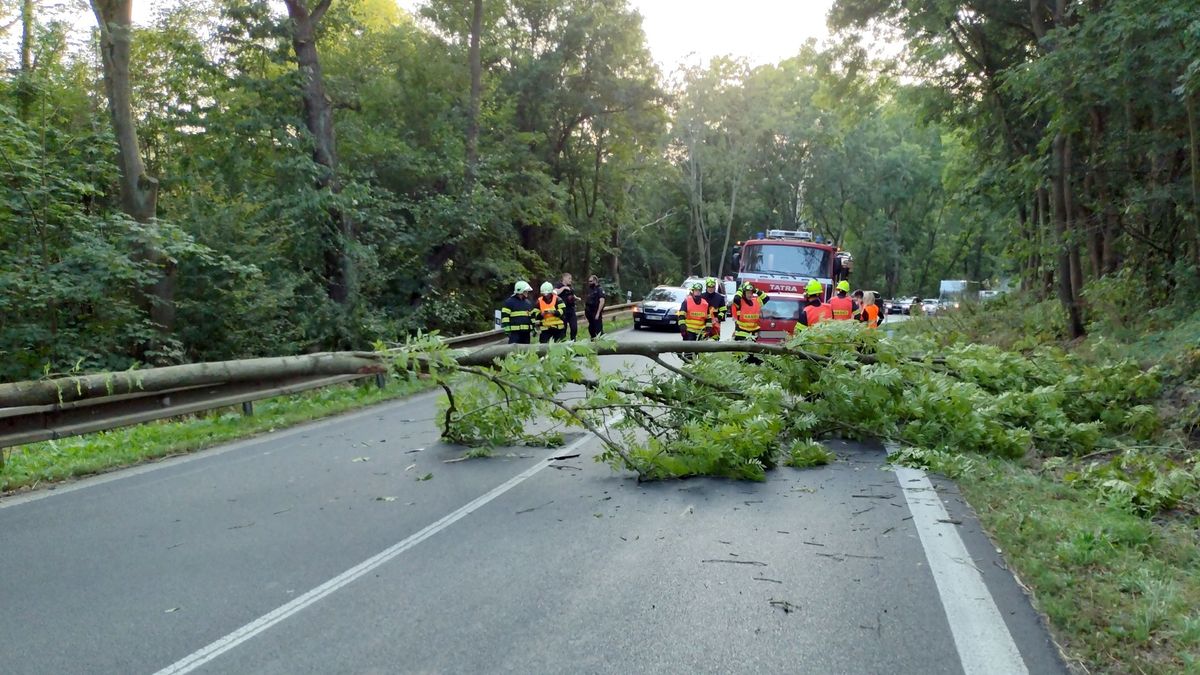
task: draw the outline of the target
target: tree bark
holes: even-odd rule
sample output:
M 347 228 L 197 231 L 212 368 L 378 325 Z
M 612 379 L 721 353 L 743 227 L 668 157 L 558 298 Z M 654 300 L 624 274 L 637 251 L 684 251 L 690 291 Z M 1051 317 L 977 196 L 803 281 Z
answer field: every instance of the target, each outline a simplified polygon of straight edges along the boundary
M 301 79 L 301 92 L 305 125 L 312 137 L 314 162 L 324 168 L 316 180 L 316 189 L 321 190 L 328 189 L 335 195 L 341 192 L 332 104 L 326 92 L 316 41 L 316 28 L 329 7 L 331 0 L 321 0 L 310 12 L 303 0 L 284 0 L 292 23 L 292 42 Z M 352 301 L 354 268 L 349 248 L 355 237 L 353 222 L 339 209 L 332 207 L 329 211 L 330 223 L 320 229 L 327 295 L 339 305 L 349 305 Z
M 1200 131 L 1197 110 L 1197 98 L 1200 98 L 1200 93 L 1191 93 L 1186 98 L 1186 106 L 1189 134 L 1189 156 L 1192 202 L 1191 238 L 1192 242 L 1193 263 L 1200 270 Z
M 121 174 L 120 197 L 123 211 L 137 222 L 148 225 L 155 220 L 158 184 L 157 180 L 147 175 L 140 151 L 132 105 L 132 94 L 130 76 L 132 0 L 91 0 L 100 31 L 100 43 L 105 87 L 118 148 L 118 166 Z M 173 331 L 175 316 L 174 294 L 176 275 L 175 262 L 151 242 L 145 241 L 137 255 L 160 271 L 157 280 L 143 291 L 143 308 L 164 338 Z M 153 345 L 143 345 L 140 351 L 145 352 Z
M 469 42 L 470 94 L 466 140 L 466 162 L 465 193 L 470 194 L 477 180 L 478 166 L 479 119 L 481 103 L 481 84 L 482 70 L 480 44 L 482 30 L 483 0 L 473 0 L 473 8 Z
M 734 179 L 731 191 L 730 207 L 726 227 L 723 245 L 718 253 L 719 257 L 717 278 L 721 278 L 723 275 L 734 219 L 738 194 L 742 177 L 741 173 L 739 170 Z
M 1069 201 L 1067 194 L 1067 143 L 1065 137 L 1061 132 L 1054 136 L 1052 147 L 1052 206 L 1058 255 L 1057 286 L 1059 299 L 1068 315 L 1068 332 L 1072 339 L 1084 336 L 1084 330 L 1080 308 L 1073 290 L 1071 256 L 1069 248 L 1069 219 L 1068 215 Z

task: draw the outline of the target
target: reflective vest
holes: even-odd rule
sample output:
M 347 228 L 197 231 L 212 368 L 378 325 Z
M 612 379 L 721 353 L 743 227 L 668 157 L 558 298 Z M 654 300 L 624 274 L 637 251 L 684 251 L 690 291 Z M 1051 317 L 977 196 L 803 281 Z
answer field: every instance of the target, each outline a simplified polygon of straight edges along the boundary
M 831 298 L 828 304 L 831 309 L 833 320 L 851 320 L 855 302 L 849 296 L 843 297 L 836 296 Z
M 753 296 L 749 298 L 742 298 L 740 302 L 735 302 L 731 305 L 732 315 L 736 322 L 735 337 L 752 338 L 759 333 L 762 310 L 762 305 L 758 298 Z
M 877 328 L 879 313 L 878 305 L 872 304 L 867 306 L 864 308 L 867 318 L 868 328 L 872 329 Z
M 564 327 L 564 323 L 561 314 L 565 306 L 557 295 L 552 295 L 551 300 L 546 301 L 543 296 L 539 296 L 537 304 L 539 312 L 542 318 L 542 327 L 548 329 L 555 329 Z
M 532 304 L 528 301 L 513 295 L 506 300 L 501 309 L 501 328 L 506 333 L 528 333 L 533 329 L 532 321 L 535 313 Z
M 678 313 L 681 317 L 688 332 L 699 334 L 703 332 L 707 324 L 711 311 L 707 302 L 702 298 L 698 301 L 694 300 L 693 296 L 689 295 L 685 300 L 681 308 Z
M 819 305 L 805 305 L 804 308 L 807 320 L 807 324 L 810 328 L 823 320 L 828 320 L 832 318 L 832 313 L 829 305 L 823 303 Z

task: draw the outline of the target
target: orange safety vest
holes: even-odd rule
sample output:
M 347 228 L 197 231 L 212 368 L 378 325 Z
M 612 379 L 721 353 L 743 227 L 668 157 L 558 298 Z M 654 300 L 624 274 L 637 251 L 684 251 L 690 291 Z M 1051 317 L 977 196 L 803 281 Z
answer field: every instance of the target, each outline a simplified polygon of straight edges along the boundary
M 742 298 L 740 302 L 735 300 L 730 307 L 736 324 L 735 336 L 746 337 L 751 337 L 757 334 L 760 328 L 762 305 L 756 296 Z
M 684 323 L 686 328 L 689 332 L 698 334 L 703 332 L 711 312 L 709 305 L 703 298 L 698 301 L 694 301 L 693 296 L 689 295 L 684 302 L 684 306 L 686 310 L 681 309 L 679 313 L 683 315 Z
M 543 328 L 554 329 L 564 327 L 564 320 L 554 312 L 559 309 L 561 302 L 557 295 L 552 295 L 552 299 L 549 301 L 544 300 L 543 296 L 538 295 L 538 310 L 541 315 Z
M 819 305 L 805 305 L 804 308 L 807 320 L 807 324 L 810 328 L 823 320 L 832 319 L 832 313 L 830 305 L 823 303 Z
M 833 320 L 850 320 L 852 316 L 854 301 L 848 296 L 844 297 L 834 296 L 828 303 L 831 309 Z
M 877 328 L 878 323 L 879 309 L 877 305 L 873 304 L 864 307 L 867 317 L 868 328 L 874 329 Z

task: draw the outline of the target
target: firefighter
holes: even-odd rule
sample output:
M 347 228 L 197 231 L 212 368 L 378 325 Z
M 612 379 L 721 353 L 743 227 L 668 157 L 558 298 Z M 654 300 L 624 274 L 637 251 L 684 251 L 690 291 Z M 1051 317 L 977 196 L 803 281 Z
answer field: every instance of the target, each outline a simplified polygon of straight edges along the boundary
M 735 296 L 729 307 L 729 311 L 735 322 L 734 341 L 756 341 L 760 328 L 762 313 L 762 302 L 751 283 L 746 281 Z
M 849 296 L 850 286 L 848 281 L 843 280 L 838 283 L 836 288 L 837 290 L 835 297 L 831 298 L 829 304 L 831 311 L 833 320 L 838 321 L 847 321 L 852 319 L 854 314 L 855 304 L 854 300 Z
M 513 293 L 504 302 L 501 309 L 501 329 L 506 333 L 509 344 L 529 344 L 534 326 L 534 308 L 527 295 L 532 292 L 532 288 L 526 281 L 520 280 L 515 283 Z
M 799 324 L 808 327 L 814 326 L 822 320 L 829 320 L 833 317 L 830 306 L 822 301 L 824 290 L 822 284 L 816 280 L 811 280 L 806 286 L 806 292 L 807 299 L 799 318 Z
M 553 284 L 547 281 L 542 284 L 540 288 L 541 294 L 537 301 L 536 316 L 540 322 L 541 330 L 539 337 L 539 343 L 547 343 L 553 341 L 562 341 L 565 330 L 564 316 L 566 311 L 564 301 L 555 294 Z
M 706 289 L 702 296 L 708 304 L 713 313 L 713 320 L 709 329 L 708 334 L 709 339 L 720 340 L 721 325 L 727 316 L 727 308 L 725 296 L 717 290 L 717 279 L 710 277 L 706 279 Z
M 684 341 L 696 341 L 703 340 L 714 317 L 714 312 L 702 295 L 703 287 L 698 281 L 691 285 L 691 294 L 685 298 L 677 312 L 679 318 L 680 332 Z M 687 361 L 691 355 L 683 355 Z

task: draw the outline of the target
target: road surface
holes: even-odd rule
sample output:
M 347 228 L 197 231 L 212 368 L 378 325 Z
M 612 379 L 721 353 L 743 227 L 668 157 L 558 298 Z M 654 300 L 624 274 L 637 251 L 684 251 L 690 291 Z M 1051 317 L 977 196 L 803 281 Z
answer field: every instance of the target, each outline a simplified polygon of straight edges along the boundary
M 1047 632 L 952 484 L 929 480 L 919 471 L 886 469 L 884 449 L 875 445 L 831 442 L 839 461 L 815 470 L 778 469 L 761 484 L 706 479 L 642 484 L 591 460 L 598 446 L 588 435 L 572 436 L 566 449 L 506 449 L 493 458 L 444 464 L 463 450 L 438 444 L 435 395 L 425 394 L 334 419 L 29 495 L 0 499 L 0 673 L 28 673 L 632 673 L 1066 673 Z M 674 334 L 626 331 L 621 340 L 670 340 Z M 631 368 L 630 357 L 610 357 L 605 368 Z M 581 457 L 549 462 L 548 457 L 577 453 Z

